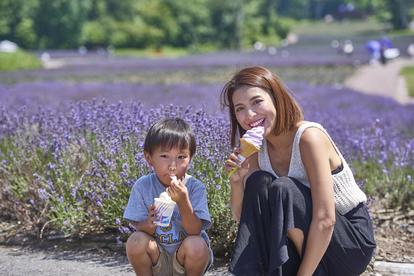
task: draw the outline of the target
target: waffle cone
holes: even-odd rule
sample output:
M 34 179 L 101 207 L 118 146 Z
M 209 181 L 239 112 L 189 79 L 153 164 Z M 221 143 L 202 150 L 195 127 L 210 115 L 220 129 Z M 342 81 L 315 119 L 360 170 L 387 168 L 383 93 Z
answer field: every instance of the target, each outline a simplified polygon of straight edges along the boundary
M 241 138 L 240 141 L 240 151 L 241 149 L 240 155 L 241 155 L 246 158 L 250 157 L 253 154 L 260 151 L 260 148 L 254 145 L 254 144 L 243 138 Z
M 247 140 L 248 139 L 241 138 L 240 141 L 240 152 L 239 156 L 242 157 L 242 162 L 253 154 L 260 151 L 260 148 L 256 146 L 252 143 Z M 235 173 L 238 169 L 238 167 L 234 167 L 228 174 L 228 177 L 232 177 L 230 176 Z

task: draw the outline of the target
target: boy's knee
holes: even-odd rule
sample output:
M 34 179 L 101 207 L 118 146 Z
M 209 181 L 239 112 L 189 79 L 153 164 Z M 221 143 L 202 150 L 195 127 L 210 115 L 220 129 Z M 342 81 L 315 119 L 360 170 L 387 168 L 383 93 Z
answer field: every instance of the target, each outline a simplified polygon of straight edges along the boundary
M 148 251 L 152 249 L 150 248 L 157 244 L 153 241 L 151 236 L 145 233 L 140 231 L 135 231 L 137 232 L 132 233 L 128 239 L 126 243 L 126 251 L 128 255 L 138 255 Z
M 191 258 L 198 259 L 208 257 L 208 247 L 205 241 L 202 237 L 198 236 L 189 236 L 183 240 L 182 245 L 181 245 L 187 258 L 189 257 Z

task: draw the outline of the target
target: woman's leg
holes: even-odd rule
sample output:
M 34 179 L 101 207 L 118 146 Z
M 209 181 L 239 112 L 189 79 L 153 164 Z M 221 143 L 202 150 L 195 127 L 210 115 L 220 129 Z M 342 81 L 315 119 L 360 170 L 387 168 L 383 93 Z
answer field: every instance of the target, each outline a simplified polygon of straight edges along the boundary
M 353 275 L 358 275 L 364 272 L 372 257 L 376 246 L 374 238 L 372 222 L 365 204 L 362 203 L 346 214 L 342 215 L 337 212 L 336 217 L 336 222 L 331 241 L 323 258 L 322 257 L 321 265 L 323 265 L 330 275 L 346 276 Z
M 268 265 L 262 262 L 268 262 L 267 249 L 268 245 L 265 239 L 269 236 L 270 227 L 269 222 L 270 217 L 268 207 L 264 207 L 268 204 L 265 194 L 267 194 L 267 188 L 272 182 L 276 178 L 269 173 L 260 171 L 252 174 L 247 180 L 243 198 L 242 209 L 237 237 L 230 267 L 230 271 L 237 275 L 264 275 L 264 266 Z M 259 223 L 255 224 L 258 219 Z
M 291 178 L 283 177 L 276 179 L 269 173 L 262 171 L 257 171 L 247 179 L 239 228 L 236 244 L 230 268 L 233 273 L 237 275 L 262 275 L 270 273 L 281 268 L 282 264 L 286 262 L 289 258 L 288 252 L 287 231 L 290 229 L 297 228 L 302 230 L 305 236 L 311 220 L 311 201 L 309 189 L 299 182 Z

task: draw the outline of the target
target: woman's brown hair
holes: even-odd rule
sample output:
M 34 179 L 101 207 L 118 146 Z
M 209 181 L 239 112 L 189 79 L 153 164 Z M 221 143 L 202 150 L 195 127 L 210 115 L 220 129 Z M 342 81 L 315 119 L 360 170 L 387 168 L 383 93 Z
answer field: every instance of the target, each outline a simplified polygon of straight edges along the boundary
M 230 81 L 226 83 L 221 92 L 221 104 L 229 108 L 229 112 L 231 123 L 231 144 L 233 148 L 236 144 L 236 140 L 237 130 L 240 138 L 246 131 L 238 124 L 235 114 L 233 100 L 233 95 L 235 91 L 244 86 L 257 87 L 262 89 L 270 94 L 276 109 L 277 115 L 276 125 L 273 131 L 275 135 L 291 130 L 299 121 L 303 120 L 303 113 L 301 108 L 297 102 L 292 96 L 281 80 L 267 68 L 257 66 L 243 69 L 234 75 Z

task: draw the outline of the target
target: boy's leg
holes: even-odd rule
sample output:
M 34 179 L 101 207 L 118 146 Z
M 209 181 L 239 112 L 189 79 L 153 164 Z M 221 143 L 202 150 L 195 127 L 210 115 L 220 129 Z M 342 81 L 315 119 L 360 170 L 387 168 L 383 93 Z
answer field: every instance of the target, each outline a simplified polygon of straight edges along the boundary
M 131 234 L 127 241 L 126 246 L 126 250 L 127 256 L 129 261 L 133 267 L 137 275 L 152 275 L 152 266 L 156 264 L 158 260 L 160 255 L 160 251 L 156 242 L 153 237 L 141 231 L 138 231 Z
M 211 258 L 209 249 L 205 241 L 202 237 L 198 236 L 189 236 L 185 238 L 176 253 L 176 261 L 178 262 L 177 266 L 183 267 L 185 271 L 181 271 L 181 272 L 185 272 L 185 275 L 189 276 L 196 275 L 203 275 Z M 180 274 L 180 270 L 180 269 L 174 266 L 173 269 L 175 275 Z M 175 261 L 173 259 L 173 264 Z

